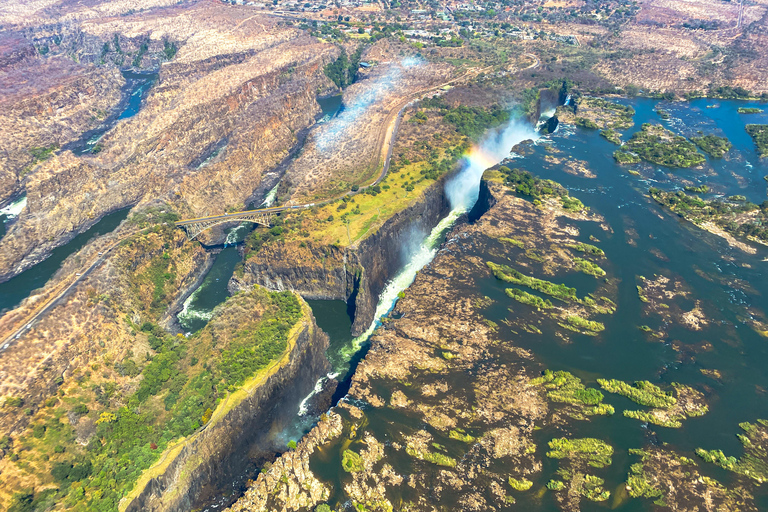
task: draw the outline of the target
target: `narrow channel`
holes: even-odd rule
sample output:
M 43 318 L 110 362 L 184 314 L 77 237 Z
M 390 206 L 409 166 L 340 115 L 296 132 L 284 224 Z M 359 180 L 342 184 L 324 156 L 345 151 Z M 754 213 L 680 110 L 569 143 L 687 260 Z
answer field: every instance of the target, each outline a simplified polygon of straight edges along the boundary
M 130 211 L 130 207 L 107 214 L 89 229 L 73 238 L 70 242 L 53 250 L 48 258 L 5 282 L 0 284 L 0 312 L 8 310 L 17 306 L 35 290 L 45 285 L 58 270 L 65 259 L 78 251 L 92 239 L 100 234 L 108 233 L 116 229 L 121 222 L 126 219 Z
M 319 326 L 324 329 L 329 327 L 330 346 L 326 354 L 333 368 L 329 374 L 318 380 L 314 389 L 299 405 L 296 420 L 283 433 L 282 440 L 299 439 L 310 430 L 317 420 L 308 407 L 313 396 L 322 391 L 327 379 L 337 379 L 339 384 L 332 401 L 334 405 L 346 395 L 357 365 L 364 357 L 371 336 L 384 317 L 392 311 L 401 293 L 411 285 L 419 271 L 433 260 L 445 238 L 460 217 L 473 207 L 478 197 L 480 180 L 484 171 L 508 157 L 513 146 L 526 139 L 537 140 L 538 134 L 529 124 L 515 118 L 499 129 L 493 130 L 465 156 L 462 170 L 446 183 L 445 191 L 451 203 L 452 209 L 421 242 L 417 249 L 406 258 L 406 263 L 396 275 L 390 280 L 380 296 L 372 323 L 362 335 L 354 338 L 337 327 L 350 322 L 346 309 L 337 304 L 324 305 L 322 301 L 314 301 L 310 303 Z
M 126 81 L 124 88 L 124 98 L 118 108 L 119 114 L 108 117 L 101 126 L 94 130 L 88 132 L 78 141 L 64 147 L 63 149 L 68 149 L 78 156 L 100 152 L 99 142 L 106 133 L 113 128 L 118 121 L 132 117 L 140 111 L 143 100 L 158 78 L 158 73 L 139 73 L 125 70 L 121 72 Z

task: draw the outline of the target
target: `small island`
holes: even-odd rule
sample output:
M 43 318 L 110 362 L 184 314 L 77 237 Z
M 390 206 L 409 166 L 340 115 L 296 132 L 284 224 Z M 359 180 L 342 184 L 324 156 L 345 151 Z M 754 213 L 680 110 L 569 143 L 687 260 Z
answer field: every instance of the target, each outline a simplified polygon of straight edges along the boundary
M 659 165 L 670 167 L 688 168 L 701 164 L 705 161 L 705 157 L 696 150 L 696 146 L 683 136 L 676 135 L 662 126 L 656 124 L 644 123 L 640 132 L 634 133 L 621 150 L 617 150 L 613 155 L 616 161 L 621 164 L 637 163 L 641 159 Z
M 700 227 L 720 236 L 731 238 L 738 236 L 744 237 L 762 244 L 768 244 L 768 201 L 764 201 L 760 206 L 746 200 L 745 196 L 732 196 L 727 199 L 719 199 L 707 201 L 695 196 L 689 195 L 682 191 L 670 192 L 663 191 L 657 188 L 651 188 L 649 192 L 652 198 L 660 204 Z M 742 248 L 745 244 L 729 239 L 729 243 Z

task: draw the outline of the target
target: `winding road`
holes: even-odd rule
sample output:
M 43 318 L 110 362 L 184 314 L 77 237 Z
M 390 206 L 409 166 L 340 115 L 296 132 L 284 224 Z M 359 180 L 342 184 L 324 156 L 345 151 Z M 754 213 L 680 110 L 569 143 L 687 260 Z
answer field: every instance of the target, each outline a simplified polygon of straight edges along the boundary
M 176 226 L 182 226 L 197 222 L 222 220 L 223 221 L 236 220 L 240 216 L 245 216 L 256 211 L 267 213 L 276 213 L 287 210 L 305 208 L 326 204 L 337 200 L 346 195 L 354 194 L 381 183 L 388 173 L 395 139 L 405 109 L 414 102 L 428 94 L 438 91 L 447 86 L 492 69 L 492 65 L 484 68 L 472 68 L 462 75 L 437 85 L 414 92 L 402 101 L 392 110 L 379 138 L 379 150 L 374 164 L 376 167 L 383 162 L 380 174 L 371 184 L 362 186 L 355 192 L 349 191 L 342 196 L 329 199 L 320 202 L 301 205 L 286 206 L 243 212 L 239 212 L 185 220 L 177 222 Z M 6 329 L 8 332 L 1 338 L 0 355 L 28 330 L 44 315 L 48 312 L 78 284 L 103 263 L 108 255 L 124 240 L 140 232 L 137 228 L 120 234 L 118 239 L 98 253 L 97 257 L 86 267 L 78 272 L 63 279 L 51 290 L 46 292 L 49 297 L 42 300 L 27 313 L 22 315 L 22 320 L 11 321 L 12 325 Z M 532 56 L 536 61 L 531 67 L 536 67 L 540 63 L 536 57 Z M 26 306 L 23 306 L 5 314 L 10 315 Z

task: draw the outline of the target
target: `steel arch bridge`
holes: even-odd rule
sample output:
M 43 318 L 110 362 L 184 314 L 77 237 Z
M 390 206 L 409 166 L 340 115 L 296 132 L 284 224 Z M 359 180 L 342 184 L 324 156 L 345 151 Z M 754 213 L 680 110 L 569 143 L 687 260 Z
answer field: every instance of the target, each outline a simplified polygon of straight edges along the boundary
M 211 228 L 216 225 L 237 221 L 242 222 L 251 222 L 269 227 L 270 225 L 271 216 L 276 213 L 287 210 L 305 208 L 313 205 L 304 205 L 300 206 L 286 206 L 244 211 L 191 219 L 187 219 L 175 222 L 175 226 L 183 228 L 186 232 L 189 239 L 194 239 L 204 231 Z

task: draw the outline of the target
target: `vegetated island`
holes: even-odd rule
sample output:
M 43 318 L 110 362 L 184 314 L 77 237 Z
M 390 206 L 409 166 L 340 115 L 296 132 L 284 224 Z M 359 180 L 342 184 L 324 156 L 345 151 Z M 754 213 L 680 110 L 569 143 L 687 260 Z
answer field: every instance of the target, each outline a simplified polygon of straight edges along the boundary
M 768 156 L 768 125 L 754 124 L 748 124 L 745 128 L 747 132 L 753 139 L 757 147 L 757 149 L 761 157 L 765 157 Z
M 574 100 L 572 104 L 557 107 L 556 115 L 560 122 L 592 129 L 600 129 L 600 135 L 616 145 L 621 145 L 621 131 L 632 127 L 634 123 L 633 118 L 635 112 L 632 107 L 613 102 L 602 98 L 582 97 Z
M 692 137 L 691 141 L 695 143 L 700 149 L 714 158 L 722 158 L 732 147 L 732 143 L 725 137 L 721 137 L 709 134 L 699 137 Z
M 759 108 L 753 107 L 739 107 L 738 109 L 738 113 L 741 114 L 754 114 L 761 113 L 765 110 Z
M 686 138 L 678 135 L 657 124 L 644 123 L 641 130 L 633 135 L 621 149 L 614 152 L 614 159 L 621 164 L 638 163 L 641 159 L 659 165 L 670 167 L 689 168 L 705 162 L 705 157 L 696 150 L 696 146 Z
M 760 206 L 748 201 L 742 196 L 732 196 L 726 199 L 704 200 L 698 197 L 689 195 L 682 191 L 670 192 L 663 191 L 657 188 L 651 188 L 649 192 L 652 198 L 662 205 L 689 221 L 704 229 L 727 239 L 732 246 L 736 246 L 747 252 L 754 252 L 754 249 L 734 238 L 740 236 L 759 243 L 768 244 L 768 228 L 765 224 L 768 220 L 768 201 L 764 201 Z

